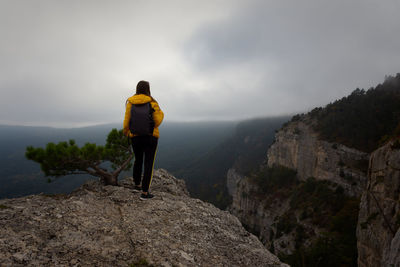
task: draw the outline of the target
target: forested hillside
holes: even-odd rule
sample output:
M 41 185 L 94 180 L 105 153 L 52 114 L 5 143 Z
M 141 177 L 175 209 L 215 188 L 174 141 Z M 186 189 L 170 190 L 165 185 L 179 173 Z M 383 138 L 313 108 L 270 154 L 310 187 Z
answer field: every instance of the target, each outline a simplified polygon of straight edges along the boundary
M 316 108 L 308 114 L 318 122 L 314 126 L 315 130 L 320 133 L 321 138 L 328 141 L 340 143 L 366 152 L 370 152 L 376 149 L 386 141 L 393 135 L 400 135 L 400 73 L 394 77 L 390 76 L 386 78 L 384 82 L 369 90 L 359 89 L 354 90 L 350 95 L 334 102 L 328 105 L 324 108 Z M 294 119 L 299 118 L 295 116 Z

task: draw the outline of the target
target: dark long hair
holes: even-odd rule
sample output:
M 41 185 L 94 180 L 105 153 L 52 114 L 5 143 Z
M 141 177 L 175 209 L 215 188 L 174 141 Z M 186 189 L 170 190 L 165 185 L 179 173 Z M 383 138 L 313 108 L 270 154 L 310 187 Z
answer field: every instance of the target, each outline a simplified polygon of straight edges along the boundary
M 136 94 L 134 95 L 142 94 L 146 95 L 150 97 L 151 97 L 152 101 L 157 102 L 151 95 L 150 89 L 150 85 L 148 81 L 140 80 L 142 81 L 139 81 L 136 87 Z M 126 105 L 128 101 L 127 99 L 126 103 Z
M 136 94 L 143 94 L 151 97 L 150 86 L 149 82 L 147 81 L 142 80 L 140 81 L 139 81 L 136 87 Z

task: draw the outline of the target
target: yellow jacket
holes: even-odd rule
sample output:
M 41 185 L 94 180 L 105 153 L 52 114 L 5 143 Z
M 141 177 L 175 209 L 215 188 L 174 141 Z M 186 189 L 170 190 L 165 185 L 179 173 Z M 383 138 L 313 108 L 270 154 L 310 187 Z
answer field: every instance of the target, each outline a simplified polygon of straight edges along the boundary
M 159 138 L 159 131 L 158 127 L 161 123 L 164 117 L 164 114 L 160 108 L 157 102 L 154 100 L 149 96 L 142 94 L 137 94 L 139 95 L 134 95 L 127 99 L 125 116 L 123 124 L 123 132 L 126 136 L 133 137 L 134 135 L 130 132 L 129 128 L 129 124 L 131 115 L 131 110 L 132 104 L 144 104 L 150 102 L 151 105 L 154 110 L 153 117 L 153 118 L 155 125 L 154 129 L 153 134 L 154 137 Z

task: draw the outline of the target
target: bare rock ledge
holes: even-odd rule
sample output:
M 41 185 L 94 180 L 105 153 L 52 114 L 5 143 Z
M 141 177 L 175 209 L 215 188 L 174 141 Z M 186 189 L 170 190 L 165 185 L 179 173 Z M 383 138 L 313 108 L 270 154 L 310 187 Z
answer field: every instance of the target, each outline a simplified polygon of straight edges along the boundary
M 0 200 L 0 266 L 141 266 L 190 266 L 288 266 L 279 261 L 277 257 L 269 252 L 256 237 L 245 230 L 237 218 L 225 211 L 221 211 L 212 205 L 189 197 L 184 182 L 175 178 L 164 170 L 157 170 L 153 176 L 152 191 L 156 198 L 145 201 L 139 200 L 139 193 L 132 192 L 133 178 L 122 179 L 119 187 L 109 186 L 104 187 L 94 181 L 88 182 L 69 195 L 34 195 L 20 198 Z

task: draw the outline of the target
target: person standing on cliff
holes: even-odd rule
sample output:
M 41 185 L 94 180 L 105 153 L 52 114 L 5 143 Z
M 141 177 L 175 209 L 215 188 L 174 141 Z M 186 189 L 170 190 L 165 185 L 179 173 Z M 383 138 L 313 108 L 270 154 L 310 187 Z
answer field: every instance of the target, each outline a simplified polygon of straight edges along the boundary
M 154 197 L 149 191 L 151 183 L 159 135 L 159 126 L 163 120 L 164 115 L 157 102 L 151 95 L 150 90 L 150 86 L 148 81 L 139 81 L 136 87 L 136 94 L 126 100 L 126 107 L 125 116 L 123 124 L 123 133 L 131 139 L 135 157 L 133 171 L 133 176 L 135 185 L 133 190 L 142 191 L 140 198 L 142 200 L 150 199 Z M 144 167 L 143 180 L 142 177 L 143 159 L 144 161 Z

